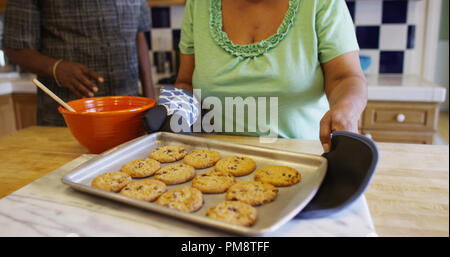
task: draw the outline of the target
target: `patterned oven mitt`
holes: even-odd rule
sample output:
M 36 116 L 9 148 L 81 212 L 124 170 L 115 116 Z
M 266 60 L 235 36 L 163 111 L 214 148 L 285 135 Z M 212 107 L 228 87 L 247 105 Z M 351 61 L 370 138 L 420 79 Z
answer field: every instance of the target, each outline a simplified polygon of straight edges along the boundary
M 148 133 L 159 131 L 168 131 L 178 133 L 189 133 L 193 125 L 199 116 L 200 110 L 200 105 L 198 100 L 194 97 L 192 93 L 185 89 L 176 88 L 172 86 L 162 86 L 158 102 L 158 105 L 149 110 L 143 119 L 144 127 Z

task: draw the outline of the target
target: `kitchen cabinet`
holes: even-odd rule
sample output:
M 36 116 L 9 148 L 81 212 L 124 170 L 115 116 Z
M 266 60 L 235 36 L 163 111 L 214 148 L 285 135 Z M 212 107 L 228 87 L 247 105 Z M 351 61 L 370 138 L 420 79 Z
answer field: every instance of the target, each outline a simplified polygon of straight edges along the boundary
M 12 97 L 9 93 L 8 95 L 0 95 L 0 135 L 3 135 L 10 134 L 16 131 L 15 117 L 14 113 L 14 109 Z
M 19 130 L 27 127 L 32 126 L 37 124 L 36 116 L 37 112 L 37 94 L 19 93 L 12 94 L 15 117 L 16 129 Z
M 16 131 L 27 127 L 32 126 L 37 124 L 36 120 L 37 106 L 37 98 L 36 94 L 20 93 L 14 93 L 12 94 L 0 95 L 0 135 L 5 135 L 10 134 Z
M 423 144 L 432 144 L 436 132 L 439 112 L 439 103 L 431 102 L 397 102 L 369 101 L 367 106 L 362 116 L 360 124 L 360 131 L 374 140 L 380 142 L 416 143 Z

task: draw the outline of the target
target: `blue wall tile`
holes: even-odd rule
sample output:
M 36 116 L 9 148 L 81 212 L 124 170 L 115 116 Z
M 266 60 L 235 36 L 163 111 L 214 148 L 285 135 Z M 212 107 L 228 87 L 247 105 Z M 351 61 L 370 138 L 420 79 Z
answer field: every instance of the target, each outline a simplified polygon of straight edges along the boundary
M 353 22 L 355 21 L 354 16 L 355 18 L 355 2 L 353 1 L 347 1 L 346 3 L 353 21 Z
M 356 34 L 359 45 L 361 49 L 378 49 L 379 47 L 379 35 L 380 27 L 378 26 L 357 26 L 356 29 Z
M 415 38 L 417 24 L 412 23 L 411 25 L 407 24 L 408 20 L 408 2 L 413 0 L 379 0 L 382 4 L 382 13 L 376 13 L 382 18 L 381 23 L 359 26 L 355 26 L 355 29 L 359 45 L 362 51 L 365 49 L 375 51 L 380 55 L 379 62 L 379 73 L 402 73 L 406 67 L 404 63 L 405 50 L 415 48 Z M 380 35 L 383 25 L 389 26 L 391 24 L 403 24 L 408 27 L 407 32 L 407 39 L 404 48 L 394 51 L 381 49 L 380 39 Z M 170 18 L 172 7 L 165 6 L 151 7 L 152 22 L 153 28 L 171 28 L 172 44 L 174 51 L 178 48 L 180 37 L 180 29 L 172 27 L 175 23 Z M 363 10 L 355 8 L 359 1 L 351 0 L 345 0 L 354 23 L 357 15 L 368 15 L 364 13 L 355 13 Z M 146 35 L 149 44 L 149 48 L 152 48 L 150 35 Z
M 152 49 L 151 42 L 151 35 L 150 31 L 148 31 L 144 33 L 147 43 L 149 51 L 150 50 Z
M 181 33 L 181 30 L 179 29 L 172 29 L 172 35 L 173 49 L 179 49 L 179 45 Z
M 152 7 L 151 9 L 152 27 L 155 28 L 170 28 L 170 7 Z
M 408 1 L 401 0 L 398 0 L 394 1 L 383 1 L 382 14 L 382 23 L 406 23 L 407 19 L 407 17 Z
M 404 51 L 380 51 L 380 56 L 379 73 L 403 73 L 403 71 Z
M 416 26 L 414 25 L 410 25 L 408 26 L 407 39 L 407 49 L 413 49 L 415 45 L 415 36 Z

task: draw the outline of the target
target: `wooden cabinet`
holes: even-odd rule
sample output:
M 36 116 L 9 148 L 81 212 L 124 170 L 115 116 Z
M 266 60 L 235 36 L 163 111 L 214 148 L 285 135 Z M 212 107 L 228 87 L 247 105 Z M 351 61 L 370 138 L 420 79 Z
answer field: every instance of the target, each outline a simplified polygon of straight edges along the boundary
M 31 126 L 36 125 L 37 123 L 36 115 L 37 111 L 37 94 L 15 93 L 12 96 L 13 100 L 14 110 L 15 115 L 16 129 L 19 130 Z
M 160 6 L 177 5 L 181 5 L 185 4 L 185 0 L 147 0 L 148 5 L 151 6 Z
M 0 136 L 12 133 L 16 131 L 15 119 L 13 102 L 12 97 L 9 93 L 8 95 L 0 95 Z
M 13 93 L 15 94 L 0 95 L 0 135 L 6 135 L 27 127 L 32 126 L 37 124 L 36 120 L 37 106 L 37 94 L 17 93 Z
M 439 112 L 439 103 L 411 102 L 393 102 L 369 101 L 361 119 L 361 123 L 360 132 L 371 137 L 376 141 L 385 142 L 413 143 L 426 144 L 432 144 L 436 132 Z

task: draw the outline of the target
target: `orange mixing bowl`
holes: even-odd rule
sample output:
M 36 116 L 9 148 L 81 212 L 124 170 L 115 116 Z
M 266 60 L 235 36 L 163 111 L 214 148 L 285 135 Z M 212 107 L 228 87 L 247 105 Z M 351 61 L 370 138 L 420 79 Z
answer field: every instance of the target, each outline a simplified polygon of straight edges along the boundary
M 129 96 L 108 96 L 106 97 L 85 98 L 68 102 L 67 104 L 73 108 L 76 112 L 72 112 L 62 107 L 58 108 L 71 132 L 78 141 L 82 145 L 88 149 L 90 153 L 98 154 L 125 142 L 145 134 L 141 121 L 146 112 L 156 104 L 155 100 L 150 98 Z

